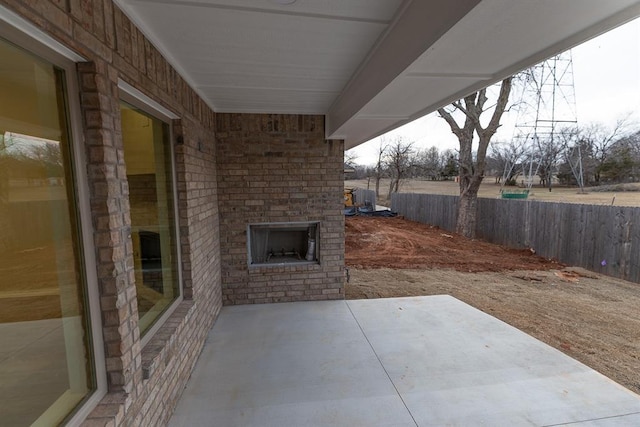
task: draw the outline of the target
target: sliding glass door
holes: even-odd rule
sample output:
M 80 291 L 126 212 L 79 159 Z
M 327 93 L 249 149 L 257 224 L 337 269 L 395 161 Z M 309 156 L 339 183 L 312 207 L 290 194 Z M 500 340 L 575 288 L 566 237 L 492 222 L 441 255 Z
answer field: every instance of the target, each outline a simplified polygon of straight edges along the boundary
M 0 361 L 0 424 L 14 426 L 35 425 L 56 425 L 71 413 L 95 388 L 96 384 L 87 317 L 86 288 L 76 201 L 69 121 L 63 70 L 5 41 L 0 39 L 0 202 Z

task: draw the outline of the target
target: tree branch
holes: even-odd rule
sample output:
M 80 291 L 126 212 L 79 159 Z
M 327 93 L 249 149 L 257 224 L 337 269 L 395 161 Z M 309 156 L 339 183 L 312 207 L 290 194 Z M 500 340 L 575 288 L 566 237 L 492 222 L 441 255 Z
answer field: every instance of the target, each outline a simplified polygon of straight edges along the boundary
M 449 125 L 451 129 L 454 134 L 458 135 L 461 130 L 462 130 L 458 124 L 449 112 L 447 112 L 444 108 L 440 108 L 437 110 L 440 115 Z
M 506 109 L 512 85 L 512 77 L 508 77 L 502 81 L 499 96 L 493 113 L 490 121 L 486 128 L 482 129 L 478 120 L 477 125 L 477 131 L 479 135 L 484 134 L 489 137 L 495 133 L 500 125 L 500 120 L 502 115 Z

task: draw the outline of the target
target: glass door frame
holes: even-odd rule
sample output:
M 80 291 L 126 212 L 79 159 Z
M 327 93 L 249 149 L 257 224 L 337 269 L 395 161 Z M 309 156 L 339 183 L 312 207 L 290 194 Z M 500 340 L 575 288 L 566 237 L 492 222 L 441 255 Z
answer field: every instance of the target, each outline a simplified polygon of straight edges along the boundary
M 86 312 L 87 332 L 90 337 L 90 346 L 85 350 L 89 351 L 95 379 L 95 388 L 66 420 L 67 425 L 76 425 L 81 423 L 98 404 L 107 392 L 107 384 L 102 322 L 95 250 L 87 172 L 84 166 L 87 164 L 84 140 L 76 63 L 87 60 L 66 47 L 12 11 L 0 5 L 0 37 L 39 57 L 64 71 L 64 84 L 69 130 L 71 160 L 70 171 L 74 179 L 72 184 L 76 198 L 75 203 L 80 247 L 79 251 L 81 258 L 80 270 L 85 287 L 87 308 Z

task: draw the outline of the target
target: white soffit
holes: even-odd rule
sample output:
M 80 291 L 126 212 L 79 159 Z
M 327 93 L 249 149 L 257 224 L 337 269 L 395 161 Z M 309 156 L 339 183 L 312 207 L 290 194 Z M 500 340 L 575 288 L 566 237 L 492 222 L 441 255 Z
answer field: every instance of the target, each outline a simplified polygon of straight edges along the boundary
M 342 117 L 338 109 L 340 105 L 334 105 L 327 118 L 327 137 L 346 139 L 347 149 L 418 118 L 468 94 L 605 32 L 640 15 L 640 3 L 636 0 L 565 0 L 561 1 L 545 0 L 532 1 L 518 0 L 483 0 L 443 36 L 427 49 L 391 82 L 368 100 Z M 397 119 L 390 127 L 387 119 L 392 117 Z
M 624 23 L 640 15 L 640 0 L 467 0 L 445 1 L 409 0 L 298 0 L 286 6 L 275 0 L 114 0 L 212 108 L 218 112 L 325 114 L 327 138 L 345 139 L 347 149 L 433 111 L 439 107 Z
M 274 0 L 117 0 L 125 12 L 216 112 L 228 112 L 325 114 L 378 39 L 386 30 L 404 0 L 299 0 L 289 5 L 282 5 Z

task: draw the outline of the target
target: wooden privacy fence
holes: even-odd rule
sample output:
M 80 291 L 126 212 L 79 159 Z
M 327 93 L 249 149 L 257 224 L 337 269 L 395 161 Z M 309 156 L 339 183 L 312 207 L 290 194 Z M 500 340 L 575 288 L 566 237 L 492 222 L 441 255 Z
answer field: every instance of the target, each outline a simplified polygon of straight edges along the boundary
M 494 243 L 516 248 L 532 248 L 541 256 L 556 259 L 561 262 L 631 281 L 640 283 L 640 208 L 543 202 L 513 199 L 493 199 L 479 198 L 478 203 L 478 219 L 476 231 L 478 238 Z M 419 194 L 393 194 L 392 199 L 392 210 L 408 219 L 437 226 L 449 231 L 455 231 L 458 196 Z

